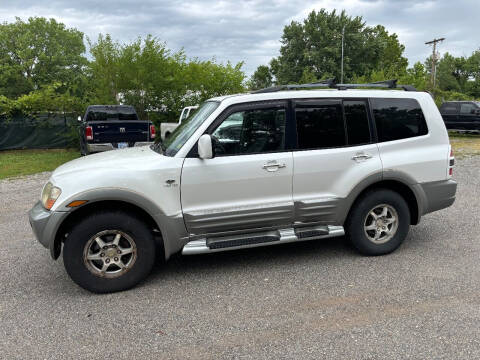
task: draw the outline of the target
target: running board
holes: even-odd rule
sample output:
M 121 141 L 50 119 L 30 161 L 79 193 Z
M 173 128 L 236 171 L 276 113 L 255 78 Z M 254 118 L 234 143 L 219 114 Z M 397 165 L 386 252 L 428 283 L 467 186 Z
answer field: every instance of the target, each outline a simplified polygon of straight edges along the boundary
M 182 249 L 182 255 L 188 255 L 201 254 L 241 249 L 303 241 L 312 240 L 341 236 L 345 235 L 343 226 L 320 226 L 320 227 L 304 229 L 296 229 L 290 228 L 260 233 L 236 235 L 213 238 L 205 238 L 188 242 Z

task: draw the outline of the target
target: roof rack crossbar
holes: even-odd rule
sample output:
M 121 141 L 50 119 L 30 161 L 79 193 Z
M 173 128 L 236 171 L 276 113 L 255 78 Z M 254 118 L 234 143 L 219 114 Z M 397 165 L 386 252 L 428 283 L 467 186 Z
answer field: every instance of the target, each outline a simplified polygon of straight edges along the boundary
M 296 84 L 282 85 L 274 86 L 258 90 L 251 92 L 253 94 L 265 93 L 276 92 L 284 90 L 294 90 L 298 89 L 317 88 L 324 87 L 331 88 L 335 87 L 335 79 L 327 79 L 316 82 L 303 84 Z
M 358 88 L 384 88 L 393 89 L 400 88 L 406 91 L 417 91 L 417 89 L 411 85 L 397 85 L 397 79 L 374 82 L 370 83 L 360 84 L 336 84 L 334 79 L 328 79 L 322 81 L 311 83 L 304 84 L 300 84 L 280 85 L 258 90 L 251 92 L 252 94 L 267 93 L 280 91 L 285 90 L 292 90 L 314 88 L 318 88 L 323 87 L 336 89 L 341 90 L 353 89 Z

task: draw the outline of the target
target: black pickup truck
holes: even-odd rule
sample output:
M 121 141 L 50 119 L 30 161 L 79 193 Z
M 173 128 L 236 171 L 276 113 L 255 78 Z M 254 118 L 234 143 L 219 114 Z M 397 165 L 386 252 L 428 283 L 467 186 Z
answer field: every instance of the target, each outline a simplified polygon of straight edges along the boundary
M 474 101 L 447 101 L 442 104 L 440 108 L 440 112 L 446 125 L 447 129 L 462 132 L 480 133 L 480 102 Z
M 80 129 L 80 142 L 82 155 L 103 151 L 138 146 L 147 145 L 153 143 L 156 134 L 154 125 L 149 121 L 139 120 L 134 107 L 125 105 L 92 105 L 87 108 L 84 116 L 77 119 L 81 122 Z

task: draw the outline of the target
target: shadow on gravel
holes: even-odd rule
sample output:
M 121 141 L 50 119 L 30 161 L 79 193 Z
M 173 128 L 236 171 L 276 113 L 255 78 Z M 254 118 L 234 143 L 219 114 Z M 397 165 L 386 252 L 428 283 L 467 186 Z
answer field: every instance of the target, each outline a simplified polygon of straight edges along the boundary
M 286 266 L 291 265 L 292 262 L 306 265 L 312 261 L 319 262 L 336 258 L 354 257 L 359 256 L 350 246 L 344 237 L 336 237 L 338 238 L 325 239 L 246 249 L 199 255 L 183 256 L 180 254 L 174 254 L 165 264 L 160 260 L 145 283 L 156 281 L 160 278 L 176 277 L 180 272 L 185 276 L 210 274 L 214 276 L 215 272 L 222 272 L 235 271 L 235 269 L 247 267 L 259 269 L 285 265 Z

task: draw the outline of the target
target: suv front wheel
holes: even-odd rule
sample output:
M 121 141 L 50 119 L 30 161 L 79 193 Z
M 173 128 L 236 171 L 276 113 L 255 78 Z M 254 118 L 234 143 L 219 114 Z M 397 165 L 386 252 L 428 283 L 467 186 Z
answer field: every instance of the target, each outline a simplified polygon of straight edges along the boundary
M 152 232 L 144 222 L 132 214 L 121 211 L 107 211 L 93 214 L 83 219 L 72 229 L 65 242 L 63 252 L 64 264 L 67 272 L 76 283 L 87 290 L 98 293 L 105 293 L 125 290 L 132 287 L 145 278 L 150 272 L 155 262 L 155 244 Z
M 365 255 L 381 255 L 389 253 L 398 248 L 408 234 L 410 221 L 410 214 L 408 206 L 406 202 L 402 196 L 396 192 L 386 189 L 379 189 L 370 191 L 361 196 L 351 209 L 351 212 L 346 224 L 346 229 L 347 237 L 355 248 L 361 253 Z

